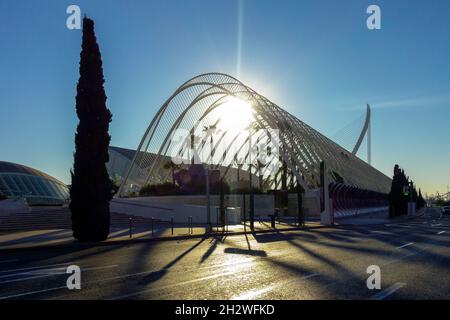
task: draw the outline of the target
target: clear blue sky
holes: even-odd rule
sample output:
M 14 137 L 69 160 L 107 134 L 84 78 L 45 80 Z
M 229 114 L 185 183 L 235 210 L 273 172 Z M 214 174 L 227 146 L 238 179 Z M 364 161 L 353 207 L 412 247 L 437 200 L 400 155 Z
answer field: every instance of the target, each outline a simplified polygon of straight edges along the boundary
M 390 176 L 394 164 L 398 162 L 425 192 L 445 191 L 450 181 L 450 41 L 450 1 L 332 1 L 211 0 L 143 1 L 36 1 L 0 0 L 0 159 L 32 166 L 49 173 L 67 183 L 72 162 L 73 142 L 77 119 L 74 109 L 81 37 L 81 31 L 66 29 L 67 5 L 76 4 L 96 22 L 96 32 L 103 57 L 108 105 L 114 115 L 111 127 L 112 145 L 135 148 L 157 109 L 178 86 L 194 75 L 212 71 L 224 72 L 235 76 L 326 135 L 331 136 L 341 128 L 364 113 L 367 101 L 373 105 L 373 165 Z M 382 14 L 382 30 L 369 31 L 366 27 L 366 7 L 371 4 L 380 5 Z

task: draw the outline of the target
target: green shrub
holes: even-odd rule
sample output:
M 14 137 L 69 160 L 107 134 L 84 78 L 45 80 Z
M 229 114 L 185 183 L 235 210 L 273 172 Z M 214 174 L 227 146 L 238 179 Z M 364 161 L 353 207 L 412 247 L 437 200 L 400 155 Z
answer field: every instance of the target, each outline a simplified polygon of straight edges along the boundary
M 177 195 L 181 194 L 181 192 L 180 188 L 172 183 L 168 182 L 164 182 L 166 183 L 156 184 L 149 184 L 142 187 L 139 192 L 139 196 L 151 196 L 170 195 Z

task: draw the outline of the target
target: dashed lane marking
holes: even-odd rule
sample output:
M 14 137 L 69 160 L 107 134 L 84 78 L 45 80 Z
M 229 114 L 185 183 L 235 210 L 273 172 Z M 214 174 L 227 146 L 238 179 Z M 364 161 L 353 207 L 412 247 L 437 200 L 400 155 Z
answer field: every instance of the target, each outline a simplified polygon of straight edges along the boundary
M 410 243 L 405 244 L 396 248 L 397 249 L 406 248 L 404 247 L 410 246 L 414 244 L 414 242 L 410 242 Z
M 43 272 L 46 274 L 37 275 L 28 277 L 12 279 L 8 280 L 0 281 L 0 285 L 1 284 L 24 281 L 29 280 L 48 277 L 53 276 L 64 274 L 66 274 L 65 269 L 66 268 L 59 268 L 55 269 L 51 269 L 41 270 L 38 271 Z M 111 268 L 117 267 L 119 265 L 112 265 L 108 266 L 97 267 L 85 268 L 81 268 L 81 271 L 89 271 L 102 269 Z M 16 273 L 14 274 L 7 275 L 7 277 L 13 277 L 23 275 L 29 275 L 34 273 Z M 62 271 L 57 271 L 60 270 Z
M 49 265 L 39 266 L 24 268 L 12 269 L 4 270 L 0 270 L 0 273 L 8 273 L 17 271 L 21 271 L 38 269 L 42 269 L 44 268 L 58 266 L 75 264 L 72 262 L 68 262 L 66 263 L 62 263 Z
M 369 298 L 371 300 L 382 300 L 386 298 L 394 293 L 398 290 L 407 285 L 404 283 L 398 282 L 384 290 L 377 293 Z
M 394 235 L 394 233 L 385 231 L 377 230 L 373 230 L 369 232 L 379 234 L 386 235 Z
M 48 292 L 61 289 L 67 289 L 67 286 L 60 286 L 62 287 L 57 287 L 40 290 L 27 292 L 24 293 L 7 296 L 0 297 L 0 300 L 10 299 L 17 298 L 29 295 Z

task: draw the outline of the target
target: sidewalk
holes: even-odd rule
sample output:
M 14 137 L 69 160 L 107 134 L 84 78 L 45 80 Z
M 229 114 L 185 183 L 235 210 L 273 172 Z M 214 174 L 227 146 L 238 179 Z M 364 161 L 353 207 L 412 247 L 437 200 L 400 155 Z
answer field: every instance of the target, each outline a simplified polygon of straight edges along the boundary
M 177 224 L 173 229 L 173 235 L 170 224 L 159 225 L 155 225 L 152 233 L 151 226 L 143 225 L 132 226 L 131 238 L 129 227 L 111 227 L 109 238 L 105 241 L 98 243 L 80 243 L 72 237 L 72 231 L 67 229 L 59 229 L 7 232 L 0 233 L 0 250 L 6 250 L 30 248 L 41 247 L 49 247 L 71 245 L 110 245 L 149 241 L 168 240 L 178 240 L 208 236 L 231 236 L 244 234 L 245 232 L 250 233 L 249 222 L 245 227 L 243 224 L 237 225 L 229 225 L 227 231 L 223 233 L 222 228 L 216 228 L 214 225 L 211 234 L 206 235 L 206 226 L 195 225 L 191 230 L 186 223 L 186 225 Z M 276 223 L 276 229 L 271 228 L 269 221 L 255 221 L 255 233 L 262 233 L 283 231 L 296 230 L 300 229 L 294 223 Z M 323 228 L 318 221 L 308 221 L 302 229 Z
M 423 208 L 417 211 L 415 216 L 402 215 L 394 218 L 390 218 L 388 209 L 381 211 L 359 214 L 361 215 L 353 215 L 343 216 L 335 219 L 335 225 L 371 225 L 384 224 L 397 223 L 408 220 L 417 218 L 423 216 L 426 210 Z
M 212 232 L 206 235 L 206 225 L 194 225 L 191 230 L 187 224 L 176 224 L 172 230 L 170 223 L 163 223 L 155 224 L 152 233 L 151 225 L 141 224 L 132 227 L 131 238 L 129 226 L 112 226 L 110 234 L 108 239 L 102 242 L 96 243 L 80 243 L 72 237 L 72 231 L 68 229 L 56 229 L 10 232 L 4 232 L 0 233 L 0 251 L 41 247 L 74 246 L 89 246 L 118 245 L 150 241 L 179 240 L 205 237 L 243 235 L 250 232 L 249 224 L 229 225 L 226 232 L 214 226 Z M 321 225 L 319 220 L 307 220 L 303 228 L 298 228 L 295 223 L 295 219 L 287 220 L 276 223 L 275 229 L 271 228 L 270 221 L 255 221 L 255 233 L 266 233 L 283 231 L 302 230 L 336 227 L 364 225 L 375 225 L 398 222 L 405 220 L 413 219 L 417 217 L 412 217 L 404 216 L 392 219 L 386 213 L 373 213 L 363 214 L 356 216 L 342 217 L 335 220 L 335 226 L 327 226 Z

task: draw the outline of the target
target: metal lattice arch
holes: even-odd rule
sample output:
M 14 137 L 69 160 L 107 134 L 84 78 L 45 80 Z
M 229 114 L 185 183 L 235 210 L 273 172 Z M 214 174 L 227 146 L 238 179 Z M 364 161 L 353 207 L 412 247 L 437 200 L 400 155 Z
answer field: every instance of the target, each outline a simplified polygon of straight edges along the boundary
M 391 179 L 358 157 L 334 142 L 232 76 L 219 73 L 207 73 L 192 78 L 179 87 L 161 107 L 152 120 L 141 140 L 128 171 L 122 181 L 118 194 L 123 197 L 132 190 L 137 190 L 147 184 L 154 184 L 171 181 L 170 175 L 163 169 L 168 160 L 175 153 L 183 159 L 192 159 L 194 150 L 191 143 L 174 143 L 174 136 L 177 130 L 183 129 L 191 133 L 190 138 L 200 136 L 204 128 L 219 125 L 227 105 L 226 101 L 231 97 L 244 101 L 251 106 L 254 119 L 250 129 L 237 132 L 229 131 L 224 128 L 215 136 L 210 156 L 203 160 L 204 164 L 219 170 L 221 176 L 228 180 L 232 180 L 238 170 L 255 177 L 262 176 L 264 186 L 267 190 L 280 188 L 279 170 L 270 170 L 268 165 L 263 169 L 252 163 L 251 156 L 257 151 L 245 147 L 248 141 L 261 139 L 256 135 L 263 130 L 267 134 L 263 137 L 279 147 L 279 155 L 276 160 L 280 160 L 289 171 L 287 184 L 300 183 L 306 191 L 319 187 L 320 161 L 326 162 L 328 181 L 338 181 L 352 187 L 384 193 L 389 192 Z M 204 138 L 198 143 L 197 154 L 209 145 L 209 140 Z M 227 141 L 225 148 L 217 147 Z M 229 161 L 239 159 L 245 161 Z

